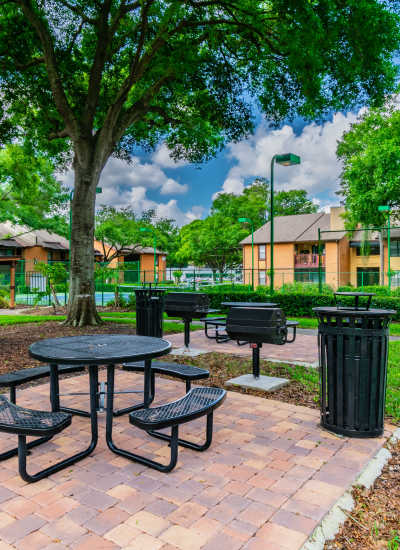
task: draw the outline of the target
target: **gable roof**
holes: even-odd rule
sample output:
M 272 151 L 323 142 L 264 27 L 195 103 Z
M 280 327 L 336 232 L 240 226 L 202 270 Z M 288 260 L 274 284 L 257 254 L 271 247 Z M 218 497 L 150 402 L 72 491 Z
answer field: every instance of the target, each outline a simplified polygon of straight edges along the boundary
M 32 230 L 28 227 L 24 226 L 14 225 L 9 222 L 0 223 L 0 244 L 5 243 L 11 247 L 26 248 L 36 246 L 41 246 L 46 249 L 67 250 L 69 249 L 69 241 L 62 236 L 43 230 Z
M 278 216 L 274 218 L 274 243 L 306 242 L 318 240 L 318 227 L 323 231 L 330 230 L 330 214 L 322 213 L 316 213 L 312 214 L 304 214 L 285 216 Z M 270 244 L 270 222 L 268 222 L 254 232 L 254 244 Z M 346 231 L 339 231 L 332 233 L 324 233 L 320 236 L 322 241 L 334 241 L 342 239 L 346 235 Z M 251 244 L 251 234 L 241 241 L 241 245 Z

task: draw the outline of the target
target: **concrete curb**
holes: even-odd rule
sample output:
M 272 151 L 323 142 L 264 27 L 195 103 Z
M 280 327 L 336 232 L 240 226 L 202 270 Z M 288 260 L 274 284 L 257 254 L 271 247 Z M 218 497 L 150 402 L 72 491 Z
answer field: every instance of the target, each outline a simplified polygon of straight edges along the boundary
M 365 467 L 355 481 L 336 502 L 330 512 L 326 515 L 300 550 L 323 550 L 326 540 L 333 540 L 340 528 L 347 518 L 346 512 L 351 512 L 355 504 L 351 493 L 354 486 L 361 485 L 367 488 L 371 487 L 374 482 L 381 473 L 383 468 L 387 463 L 392 455 L 386 448 L 381 448 Z M 400 438 L 400 427 L 393 432 L 389 442 L 396 443 Z

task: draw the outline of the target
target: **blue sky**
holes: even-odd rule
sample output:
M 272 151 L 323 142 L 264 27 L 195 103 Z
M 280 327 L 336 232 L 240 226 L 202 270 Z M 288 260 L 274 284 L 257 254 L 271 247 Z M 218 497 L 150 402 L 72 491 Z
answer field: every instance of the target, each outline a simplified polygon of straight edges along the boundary
M 98 203 L 131 208 L 139 213 L 146 208 L 154 208 L 158 216 L 175 218 L 179 225 L 207 215 L 215 193 L 222 191 L 238 193 L 256 177 L 269 176 L 270 159 L 274 154 L 291 152 L 301 156 L 301 165 L 290 167 L 277 167 L 275 174 L 275 189 L 305 189 L 322 210 L 339 203 L 335 193 L 339 188 L 339 178 L 341 167 L 335 153 L 338 140 L 357 118 L 358 112 L 335 113 L 323 123 L 305 122 L 299 119 L 290 124 L 284 124 L 278 129 L 271 129 L 260 114 L 257 118 L 257 123 L 254 135 L 238 143 L 231 143 L 215 158 L 200 167 L 183 163 L 174 164 L 165 145 L 161 144 L 154 153 L 135 152 L 130 164 L 111 158 L 103 171 L 100 182 L 103 192 L 97 199 Z M 68 184 L 72 184 L 72 174 L 68 173 L 64 179 Z

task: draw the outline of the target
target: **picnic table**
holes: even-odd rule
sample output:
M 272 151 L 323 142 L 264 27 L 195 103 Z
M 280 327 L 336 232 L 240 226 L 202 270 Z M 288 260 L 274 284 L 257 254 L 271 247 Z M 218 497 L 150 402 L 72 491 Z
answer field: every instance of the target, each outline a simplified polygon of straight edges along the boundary
M 91 454 L 97 445 L 98 435 L 98 425 L 97 421 L 98 407 L 98 366 L 107 366 L 107 425 L 112 424 L 113 411 L 108 405 L 113 402 L 113 396 L 109 394 L 113 390 L 115 365 L 127 362 L 145 360 L 144 377 L 144 407 L 150 402 L 151 390 L 151 360 L 169 353 L 172 343 L 160 338 L 133 335 L 115 334 L 107 334 L 105 335 L 88 335 L 46 339 L 33 343 L 29 349 L 30 355 L 37 360 L 46 362 L 50 364 L 50 380 L 53 412 L 58 412 L 60 408 L 57 373 L 59 364 L 82 364 L 87 365 L 89 372 L 91 433 L 91 440 L 87 449 L 68 459 L 73 463 Z

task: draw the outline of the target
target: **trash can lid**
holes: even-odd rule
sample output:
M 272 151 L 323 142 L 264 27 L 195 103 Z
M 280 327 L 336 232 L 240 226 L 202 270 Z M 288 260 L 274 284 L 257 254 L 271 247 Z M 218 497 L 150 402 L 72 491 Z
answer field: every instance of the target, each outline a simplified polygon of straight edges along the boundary
M 368 317 L 375 316 L 373 317 L 386 316 L 393 316 L 397 314 L 397 310 L 373 309 L 366 310 L 360 309 L 356 310 L 353 308 L 345 309 L 343 306 L 339 308 L 332 306 L 328 306 L 324 307 L 316 307 L 312 310 L 317 313 L 326 313 L 332 315 L 346 317 L 352 316 L 361 317 L 367 316 Z

